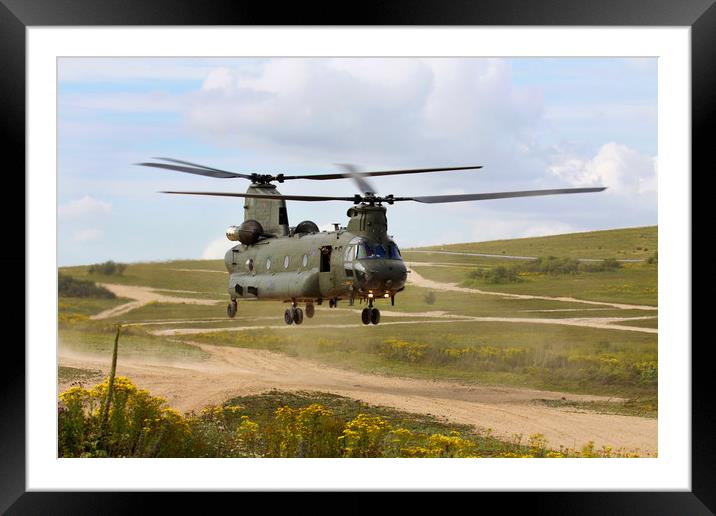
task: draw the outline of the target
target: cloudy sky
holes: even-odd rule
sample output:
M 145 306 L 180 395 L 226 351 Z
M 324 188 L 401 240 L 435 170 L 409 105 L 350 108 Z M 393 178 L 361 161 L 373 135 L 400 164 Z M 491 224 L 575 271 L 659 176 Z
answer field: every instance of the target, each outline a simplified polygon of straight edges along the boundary
M 240 179 L 216 179 L 132 165 L 160 155 L 240 172 L 324 173 L 336 171 L 336 163 L 353 163 L 365 170 L 472 165 L 484 165 L 482 170 L 372 179 L 379 194 L 422 195 L 604 185 L 610 188 L 604 193 L 432 205 L 405 203 L 389 207 L 389 231 L 402 247 L 519 237 L 657 224 L 657 59 L 603 58 L 437 59 L 293 59 L 63 58 L 58 62 L 58 228 L 59 265 L 83 264 L 107 260 L 132 261 L 222 257 L 231 244 L 224 236 L 225 227 L 243 221 L 243 199 L 175 196 L 156 193 L 160 190 L 246 191 L 247 182 Z M 290 225 L 309 218 L 321 225 L 346 221 L 346 202 L 309 203 L 288 202 Z M 349 179 L 323 182 L 295 181 L 279 185 L 283 194 L 352 195 L 356 189 Z

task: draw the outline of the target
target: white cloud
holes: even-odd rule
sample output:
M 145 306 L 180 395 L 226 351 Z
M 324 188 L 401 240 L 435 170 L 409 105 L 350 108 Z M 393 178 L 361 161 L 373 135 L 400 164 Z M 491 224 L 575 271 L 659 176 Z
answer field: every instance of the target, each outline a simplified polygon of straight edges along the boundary
M 206 91 L 217 90 L 221 90 L 230 94 L 231 89 L 235 87 L 235 77 L 231 69 L 222 67 L 213 70 L 207 75 L 202 84 L 202 90 Z
M 216 238 L 218 239 L 213 240 L 206 246 L 201 255 L 201 259 L 223 259 L 226 253 L 232 245 L 231 242 L 226 239 L 226 237 Z
M 96 240 L 100 239 L 103 235 L 103 231 L 96 229 L 87 229 L 77 232 L 74 236 L 74 240 L 78 242 L 87 242 Z
M 258 71 L 223 67 L 214 70 L 206 76 L 202 89 L 188 100 L 187 116 L 191 128 L 214 143 L 319 158 L 326 163 L 351 159 L 361 164 L 375 162 L 389 164 L 396 161 L 422 163 L 453 163 L 488 159 L 495 163 L 500 152 L 511 155 L 514 142 L 530 141 L 531 133 L 541 116 L 542 99 L 537 90 L 514 86 L 509 63 L 500 59 L 431 59 L 375 58 L 371 59 L 278 59 L 267 61 Z
M 657 189 L 657 158 L 645 155 L 624 145 L 612 142 L 603 145 L 595 156 L 591 158 L 585 158 L 569 152 L 558 152 L 554 159 L 554 164 L 549 167 L 550 173 L 577 187 L 601 186 L 608 186 L 607 193 L 626 196 L 645 195 L 655 198 Z
M 74 219 L 94 217 L 110 213 L 111 209 L 111 204 L 106 202 L 95 199 L 87 195 L 79 199 L 68 202 L 58 207 L 58 216 L 62 219 Z

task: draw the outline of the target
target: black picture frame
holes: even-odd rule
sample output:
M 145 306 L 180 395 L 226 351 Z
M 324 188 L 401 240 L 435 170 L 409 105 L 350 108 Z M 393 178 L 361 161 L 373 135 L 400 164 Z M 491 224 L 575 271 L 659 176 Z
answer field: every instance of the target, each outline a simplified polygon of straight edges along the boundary
M 713 146 L 710 129 L 714 129 L 714 110 L 716 83 L 716 0 L 558 0 L 420 1 L 372 1 L 353 4 L 319 2 L 284 4 L 221 0 L 206 2 L 179 0 L 0 0 L 0 102 L 2 106 L 5 173 L 3 177 L 6 195 L 2 205 L 3 221 L 10 223 L 6 241 L 25 242 L 25 226 L 16 221 L 22 208 L 11 201 L 25 198 L 16 194 L 26 188 L 19 170 L 25 170 L 25 30 L 31 26 L 174 25 L 449 25 L 658 26 L 691 26 L 692 76 L 692 170 L 700 168 L 704 174 Z M 531 512 L 557 514 L 712 514 L 716 511 L 715 474 L 716 413 L 711 396 L 716 384 L 706 354 L 707 341 L 692 347 L 692 488 L 691 492 L 482 493 L 478 496 L 495 498 L 502 510 L 514 510 L 518 505 Z M 150 496 L 168 511 L 178 506 L 187 511 L 196 500 L 187 493 L 112 493 L 26 492 L 25 437 L 25 355 L 16 338 L 5 341 L 5 362 L 0 390 L 0 511 L 10 514 L 109 514 L 145 511 Z M 3 253 L 2 262 L 10 270 L 27 270 L 24 252 Z M 351 493 L 344 512 L 367 509 L 372 505 L 367 494 Z M 403 501 L 403 512 L 423 505 L 423 495 L 414 495 Z M 19 275 L 3 283 L 7 291 L 18 292 L 21 288 Z M 212 505 L 224 501 L 232 494 L 212 494 Z M 247 493 L 239 493 L 244 504 L 249 498 Z M 10 305 L 17 311 L 17 301 Z

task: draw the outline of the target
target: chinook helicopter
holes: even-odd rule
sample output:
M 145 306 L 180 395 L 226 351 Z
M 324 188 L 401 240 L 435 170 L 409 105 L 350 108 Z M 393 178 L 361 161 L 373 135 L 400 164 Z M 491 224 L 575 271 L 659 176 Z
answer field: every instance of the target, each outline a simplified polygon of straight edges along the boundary
M 339 301 L 346 300 L 352 306 L 356 299 L 367 305 L 361 312 L 361 323 L 378 325 L 381 311 L 373 305 L 376 300 L 382 298 L 394 305 L 396 294 L 404 290 L 408 271 L 395 241 L 387 232 L 386 204 L 409 201 L 431 204 L 521 197 L 584 193 L 604 191 L 604 187 L 402 197 L 378 194 L 365 177 L 479 169 L 483 166 L 470 166 L 360 172 L 352 165 L 341 165 L 343 172 L 327 174 L 301 175 L 246 174 L 228 171 L 170 158 L 153 158 L 167 163 L 145 162 L 136 165 L 165 169 L 217 178 L 239 178 L 251 180 L 246 193 L 169 191 L 160 192 L 169 194 L 221 196 L 245 198 L 243 224 L 230 226 L 225 233 L 229 241 L 239 242 L 226 252 L 224 262 L 229 275 L 227 316 L 236 317 L 238 300 L 278 300 L 291 304 L 284 312 L 284 323 L 301 325 L 304 318 L 304 311 L 297 304 L 305 304 L 305 317 L 312 318 L 316 312 L 314 304 L 321 305 L 326 299 L 330 308 L 336 308 Z M 354 204 L 347 210 L 348 222 L 344 228 L 335 223 L 333 231 L 320 231 L 316 223 L 308 220 L 290 227 L 286 205 L 287 200 L 312 202 L 343 201 Z M 351 196 L 280 195 L 274 183 L 298 179 L 319 181 L 351 178 L 362 192 Z

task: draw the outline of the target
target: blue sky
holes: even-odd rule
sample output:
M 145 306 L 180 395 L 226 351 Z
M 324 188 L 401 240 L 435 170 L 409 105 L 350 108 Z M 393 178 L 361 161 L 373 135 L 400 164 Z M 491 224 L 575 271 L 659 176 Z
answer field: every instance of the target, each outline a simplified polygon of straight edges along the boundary
M 58 63 L 58 227 L 59 265 L 92 263 L 111 259 L 125 262 L 222 256 L 231 243 L 223 237 L 226 226 L 242 222 L 242 199 L 173 196 L 156 193 L 167 189 L 246 191 L 246 181 L 215 179 L 132 165 L 160 155 L 240 172 L 326 173 L 336 170 L 335 163 L 353 163 L 366 170 L 483 164 L 480 171 L 379 178 L 372 180 L 381 194 L 416 195 L 604 185 L 610 189 L 597 194 L 431 205 L 404 203 L 389 208 L 389 231 L 403 247 L 657 224 L 657 59 L 608 58 L 430 59 L 297 59 L 61 58 Z M 315 203 L 288 202 L 291 225 L 310 218 L 320 225 L 345 221 L 345 203 Z M 350 195 L 356 192 L 350 180 L 326 182 L 290 182 L 279 186 L 281 193 Z

